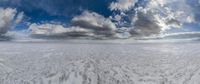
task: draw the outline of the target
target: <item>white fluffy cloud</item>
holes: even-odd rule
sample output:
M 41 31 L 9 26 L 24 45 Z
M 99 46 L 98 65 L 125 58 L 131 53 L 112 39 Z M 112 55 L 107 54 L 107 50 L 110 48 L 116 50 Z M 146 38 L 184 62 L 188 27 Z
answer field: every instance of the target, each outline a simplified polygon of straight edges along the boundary
M 112 2 L 109 8 L 112 10 L 117 10 L 124 11 L 128 10 L 133 7 L 134 7 L 135 3 L 139 0 L 117 0 L 117 2 Z
M 32 36 L 45 37 L 65 38 L 85 37 L 100 38 L 98 39 L 108 38 L 106 37 L 112 38 L 117 36 L 115 24 L 114 24 L 109 20 L 111 19 L 107 19 L 100 15 L 96 13 L 92 13 L 87 11 L 84 12 L 79 16 L 73 18 L 72 21 L 72 27 L 65 27 L 61 25 L 51 24 L 48 23 L 44 24 L 31 24 L 29 28 L 31 31 Z
M 75 16 L 72 20 L 72 24 L 73 26 L 77 26 L 85 29 L 89 29 L 93 31 L 96 35 L 102 35 L 110 37 L 114 36 L 116 33 L 115 34 L 116 27 L 114 23 L 109 19 L 102 16 L 96 13 L 92 12 L 93 13 L 86 11 L 81 15 L 76 17 Z
M 17 13 L 16 9 L 9 8 L 5 8 L 4 10 L 4 8 L 0 8 L 0 35 L 3 34 L 4 34 L 11 28 L 13 24 L 18 23 L 22 20 L 23 16 L 23 13 L 20 13 L 18 16 Z
M 7 30 L 10 28 L 10 24 L 11 25 L 14 18 L 16 14 L 17 13 L 15 9 L 8 8 L 6 9 L 0 8 L 0 34 L 3 34 L 7 32 Z

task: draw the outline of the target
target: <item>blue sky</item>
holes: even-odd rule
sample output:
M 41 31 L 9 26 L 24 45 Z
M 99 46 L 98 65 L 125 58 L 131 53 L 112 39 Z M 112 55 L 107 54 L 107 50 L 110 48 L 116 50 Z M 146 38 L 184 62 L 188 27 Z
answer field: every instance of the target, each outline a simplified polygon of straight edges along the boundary
M 10 7 L 17 8 L 17 10 L 22 11 L 23 11 L 26 16 L 30 18 L 28 20 L 31 22 L 37 22 L 52 21 L 65 22 L 65 23 L 70 21 L 74 16 L 81 14 L 82 11 L 87 10 L 96 12 L 103 15 L 107 17 L 111 15 L 112 13 L 108 8 L 108 7 L 112 0 L 18 0 L 14 1 L 10 0 L 6 0 L 1 3 L 0 2 L 0 7 Z
M 84 12 L 87 11 L 86 15 L 92 16 L 92 20 L 99 23 L 98 25 L 88 24 L 87 25 L 97 26 L 101 25 L 105 25 L 104 21 L 107 21 L 112 24 L 106 24 L 109 28 L 114 25 L 114 28 L 126 28 L 131 29 L 130 32 L 131 35 L 146 35 L 157 34 L 164 31 L 172 32 L 189 31 L 200 31 L 199 25 L 200 19 L 200 0 L 171 0 L 173 1 L 165 0 L 0 0 L 0 8 L 5 8 L 3 9 L 10 8 L 15 9 L 17 12 L 15 16 L 16 18 L 18 13 L 23 12 L 23 19 L 19 23 L 15 23 L 14 29 L 13 27 L 12 30 L 16 30 L 29 29 L 31 24 L 38 24 L 37 28 L 38 27 L 47 24 L 51 26 L 56 25 L 56 26 L 61 25 L 65 28 L 70 28 L 79 27 L 83 29 L 90 29 L 90 27 L 83 25 L 79 24 L 75 24 L 82 21 L 77 21 L 73 22 L 73 19 L 79 16 L 81 17 L 77 20 L 87 19 L 88 16 L 84 16 Z M 96 19 L 100 19 L 100 17 L 104 19 L 99 21 Z M 81 22 L 90 22 L 90 20 L 86 21 Z M 151 4 L 155 2 L 157 4 Z M 182 28 L 175 28 L 180 27 Z M 97 29 L 91 29 L 96 30 Z M 100 31 L 105 32 L 106 31 Z

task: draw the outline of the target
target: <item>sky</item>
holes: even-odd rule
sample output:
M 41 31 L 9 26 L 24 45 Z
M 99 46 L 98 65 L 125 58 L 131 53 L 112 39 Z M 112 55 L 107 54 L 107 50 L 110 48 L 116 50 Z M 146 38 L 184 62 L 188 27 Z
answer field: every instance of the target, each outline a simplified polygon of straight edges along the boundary
M 0 35 L 5 35 L 13 31 L 19 33 L 24 33 L 21 31 L 28 31 L 25 33 L 31 37 L 48 38 L 62 38 L 60 39 L 69 38 L 85 37 L 88 38 L 122 38 L 139 37 L 157 35 L 165 33 L 188 32 L 196 32 L 200 31 L 200 0 L 0 0 Z

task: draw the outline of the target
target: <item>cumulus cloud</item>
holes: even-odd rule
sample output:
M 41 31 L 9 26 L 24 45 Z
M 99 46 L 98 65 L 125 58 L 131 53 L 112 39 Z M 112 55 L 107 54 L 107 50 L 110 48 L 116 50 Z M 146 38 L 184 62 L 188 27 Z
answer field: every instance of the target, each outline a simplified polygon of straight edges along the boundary
M 74 17 L 72 20 L 72 26 L 70 27 L 65 27 L 61 25 L 47 23 L 45 24 L 31 24 L 29 28 L 31 31 L 32 36 L 43 37 L 53 37 L 60 38 L 58 37 L 67 38 L 83 37 L 100 38 L 98 39 L 109 38 L 113 38 L 117 37 L 116 29 L 115 25 L 111 20 L 104 17 L 96 13 L 92 12 L 85 11 L 79 16 Z
M 130 34 L 135 35 L 142 35 L 147 36 L 153 34 L 157 34 L 161 31 L 160 27 L 161 27 L 158 23 L 153 15 L 154 14 L 151 14 L 147 13 L 149 14 L 141 12 L 139 14 L 138 12 L 137 19 L 134 24 L 134 30 L 133 28 L 130 32 Z
M 120 23 L 117 24 L 126 25 L 126 27 L 128 22 L 128 28 L 131 28 L 130 33 L 131 34 L 134 36 L 139 36 L 137 35 L 143 36 L 147 36 L 155 34 L 159 34 L 169 29 L 174 28 L 179 28 L 185 23 L 190 23 L 194 22 L 194 18 L 193 14 L 191 10 L 191 7 L 187 4 L 186 0 L 150 0 L 146 1 L 134 0 L 118 0 L 117 2 L 113 2 L 110 6 L 110 10 L 118 10 L 123 14 L 118 14 L 115 16 L 122 16 L 119 18 L 123 20 L 127 20 L 127 21 L 122 23 L 119 21 Z M 125 6 L 121 4 L 126 4 L 126 6 Z M 127 3 L 130 2 L 132 3 Z
M 10 8 L 0 8 L 0 36 L 1 36 L 6 33 L 7 33 L 9 29 L 10 29 L 16 25 L 21 22 L 24 16 L 23 12 L 19 12 L 19 14 L 16 9 Z
M 102 16 L 98 14 L 93 12 L 91 13 L 92 12 L 85 11 L 82 15 L 75 17 L 72 19 L 72 24 L 73 26 L 77 26 L 85 29 L 89 29 L 93 31 L 96 35 L 101 35 L 105 36 L 110 37 L 114 36 L 116 33 L 115 34 L 116 27 L 114 23 L 109 19 Z
M 5 34 L 12 26 L 14 24 L 17 22 L 20 22 L 22 20 L 23 16 L 23 14 L 19 14 L 19 15 L 18 17 L 16 9 L 9 8 L 5 8 L 4 10 L 4 8 L 0 8 L 0 35 Z

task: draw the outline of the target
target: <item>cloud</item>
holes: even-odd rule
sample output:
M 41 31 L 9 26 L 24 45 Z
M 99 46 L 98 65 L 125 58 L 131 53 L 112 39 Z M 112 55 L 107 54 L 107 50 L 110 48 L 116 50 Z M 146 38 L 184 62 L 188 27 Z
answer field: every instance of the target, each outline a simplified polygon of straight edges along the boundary
M 12 8 L 0 8 L 0 35 L 2 35 L 8 32 L 8 30 L 12 28 L 23 20 L 24 14 L 23 12 L 17 12 L 17 10 Z
M 18 13 L 18 14 L 15 19 L 15 23 L 17 24 L 21 22 L 24 18 L 24 16 L 25 16 L 23 12 L 22 12 Z
M 153 14 L 146 13 L 140 12 L 139 14 L 138 12 L 137 19 L 134 24 L 135 24 L 134 27 L 135 28 L 130 31 L 130 34 L 135 35 L 141 35 L 148 36 L 152 34 L 159 34 L 161 30 L 160 27 L 161 27 L 158 23 L 153 15 Z
M 115 24 L 109 19 L 106 18 L 96 13 L 92 12 L 85 11 L 79 16 L 74 17 L 72 20 L 72 26 L 70 27 L 65 27 L 61 25 L 55 24 L 45 23 L 47 24 L 31 24 L 29 28 L 31 31 L 32 36 L 36 37 L 40 37 L 57 38 L 70 38 L 85 37 L 96 38 L 100 39 L 109 38 L 116 38 L 117 36 Z
M 134 7 L 135 3 L 139 0 L 117 0 L 117 2 L 112 2 L 109 7 L 111 10 L 116 10 L 125 11 L 130 9 L 130 8 Z
M 86 9 L 90 10 L 91 9 L 101 9 L 95 4 L 91 4 L 88 2 L 94 0 L 86 0 L 88 1 L 78 0 L 77 1 L 71 0 L 66 1 L 64 0 L 55 1 L 39 0 L 30 1 L 28 0 L 0 0 L 0 2 L 10 2 L 19 4 L 22 8 L 22 10 L 28 10 L 31 15 L 30 11 L 35 10 L 41 11 L 46 13 L 41 15 L 42 17 L 45 15 L 55 15 L 67 17 L 69 16 L 72 18 L 71 23 L 65 23 L 71 25 L 68 27 L 55 23 L 50 23 L 51 18 L 47 16 L 47 22 L 42 24 L 34 24 L 36 23 L 31 24 L 29 28 L 32 36 L 43 37 L 53 37 L 70 38 L 80 37 L 103 38 L 115 38 L 125 34 L 129 33 L 133 36 L 149 36 L 165 32 L 170 29 L 175 28 L 180 28 L 186 23 L 191 23 L 195 22 L 196 18 L 193 11 L 191 7 L 186 0 L 128 0 L 116 0 L 110 3 L 108 7 L 113 14 L 109 18 L 104 14 L 108 12 L 107 11 L 103 13 L 91 12 L 84 10 Z M 15 11 L 13 15 L 15 17 L 8 17 L 12 20 L 6 21 L 8 25 L 1 28 L 4 29 L 4 34 L 8 30 L 13 23 L 18 23 L 23 19 L 24 13 L 19 13 L 14 9 Z M 36 21 L 40 22 L 37 16 L 37 11 L 33 11 L 36 15 Z M 84 12 L 78 16 L 74 16 L 78 14 L 77 12 L 85 11 Z M 102 0 L 101 3 L 107 3 L 111 1 L 111 0 L 106 1 Z M 91 8 L 83 7 L 87 5 Z M 71 3 L 67 6 L 66 3 Z M 69 21 L 70 17 L 66 20 Z M 85 2 L 80 4 L 79 2 Z M 57 18 L 56 16 L 56 21 L 58 21 Z M 91 6 L 88 5 L 89 3 Z M 35 18 L 34 14 L 33 15 Z M 62 18 L 65 19 L 67 18 Z
M 119 11 L 120 13 L 113 16 L 115 17 L 120 15 L 120 19 L 123 21 L 118 21 L 117 25 L 118 24 L 123 27 L 124 26 L 128 28 L 131 28 L 131 30 L 129 31 L 132 36 L 147 36 L 161 33 L 172 28 L 180 28 L 183 24 L 187 23 L 191 23 L 194 22 L 194 16 L 192 10 L 191 12 L 191 7 L 187 4 L 186 0 L 169 0 L 171 1 L 165 0 L 150 0 L 146 1 L 136 0 L 118 0 L 117 2 L 113 2 L 110 6 L 110 10 L 114 10 L 118 12 Z M 125 6 L 122 4 L 126 4 Z M 132 3 L 127 3 L 130 2 Z
M 55 24 L 46 23 L 44 24 L 37 24 L 33 23 L 35 24 L 31 24 L 29 28 L 31 30 L 31 34 L 33 37 L 37 37 L 41 38 L 45 37 L 52 38 L 71 38 L 80 37 L 89 36 L 93 34 L 89 32 L 91 31 L 78 27 L 73 27 L 67 28 L 61 25 Z
M 16 9 L 9 8 L 5 8 L 4 10 L 4 8 L 0 8 L 0 35 L 4 34 L 11 28 L 14 23 L 15 25 L 15 22 L 14 22 L 16 18 L 14 17 L 18 16 L 17 13 Z M 21 14 L 19 19 L 18 17 L 16 21 L 19 22 L 20 22 L 21 17 L 22 19 Z
M 102 16 L 96 13 L 92 12 L 90 12 L 86 11 L 82 13 L 82 15 L 75 17 L 72 19 L 72 24 L 73 26 L 77 26 L 82 28 L 91 30 L 97 35 L 101 35 L 109 37 L 113 37 L 116 33 L 115 34 L 116 27 L 114 23 L 109 19 Z
M 39 24 L 41 25 L 35 24 L 31 25 L 30 28 L 32 31 L 32 35 L 38 36 L 43 37 L 41 36 L 62 37 L 73 37 L 71 38 L 78 37 L 82 37 L 103 38 L 123 38 L 123 35 L 127 34 L 124 37 L 130 36 L 126 33 L 128 32 L 133 36 L 148 36 L 156 34 L 159 34 L 166 31 L 167 30 L 173 28 L 179 28 L 185 23 L 190 22 L 188 23 L 193 22 L 193 17 L 191 13 L 187 13 L 186 10 L 182 10 L 181 7 L 183 7 L 186 9 L 191 9 L 187 6 L 181 6 L 187 4 L 183 1 L 175 0 L 170 1 L 156 0 L 150 0 L 147 2 L 140 2 L 135 0 L 133 1 L 129 0 L 133 4 L 137 4 L 137 7 L 133 7 L 136 5 L 132 5 L 128 7 L 124 7 L 124 8 L 119 5 L 114 9 L 111 8 L 111 10 L 116 10 L 121 12 L 122 13 L 118 14 L 112 18 L 107 18 L 99 14 L 94 12 L 84 11 L 81 15 L 77 16 L 74 17 L 71 22 L 71 27 L 67 27 L 67 28 L 61 25 L 47 24 Z M 124 23 L 120 20 L 126 21 L 128 19 L 124 19 L 124 17 L 128 17 L 129 26 L 123 26 Z M 118 2 L 113 2 L 113 4 L 126 4 L 126 3 L 119 0 Z M 179 3 L 176 9 L 173 8 L 174 3 Z M 118 28 L 117 28 L 116 24 L 123 25 Z M 182 17 L 187 17 L 187 19 L 183 19 Z M 115 19 L 115 22 L 111 21 Z M 111 4 L 110 8 L 113 5 Z
M 182 24 L 180 20 L 178 18 L 176 14 L 178 13 L 171 13 L 171 11 L 168 11 L 168 13 L 158 13 L 158 10 L 156 9 L 150 8 L 152 9 L 143 8 L 139 8 L 133 20 L 132 19 L 133 25 L 133 27 L 130 32 L 133 36 L 138 35 L 145 36 L 149 36 L 155 34 L 159 34 L 169 29 L 174 28 L 180 28 Z M 167 11 L 166 9 L 165 11 Z

